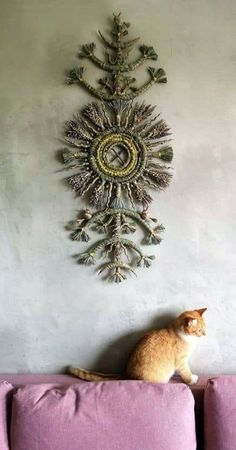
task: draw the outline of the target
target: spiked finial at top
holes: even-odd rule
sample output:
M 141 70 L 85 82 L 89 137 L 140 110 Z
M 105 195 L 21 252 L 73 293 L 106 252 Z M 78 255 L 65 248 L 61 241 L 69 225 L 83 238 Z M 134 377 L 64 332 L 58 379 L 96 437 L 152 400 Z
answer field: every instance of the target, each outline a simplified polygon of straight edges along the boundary
M 149 80 L 140 87 L 136 86 L 136 78 L 127 74 L 139 67 L 148 60 L 157 60 L 158 56 L 153 47 L 140 44 L 139 49 L 141 54 L 140 57 L 132 62 L 128 62 L 129 54 L 133 47 L 140 38 L 128 40 L 126 38 L 130 24 L 121 20 L 121 13 L 113 15 L 113 25 L 111 29 L 111 40 L 107 39 L 99 30 L 99 35 L 105 48 L 105 62 L 98 58 L 95 54 L 96 45 L 93 43 L 82 45 L 79 57 L 89 59 L 101 69 L 109 73 L 105 77 L 98 80 L 101 87 L 96 88 L 89 84 L 84 77 L 84 67 L 79 67 L 75 68 L 69 72 L 67 81 L 69 85 L 76 83 L 83 86 L 93 95 L 105 101 L 109 101 L 120 98 L 126 100 L 131 100 L 144 92 L 155 83 L 167 83 L 166 75 L 164 69 L 157 69 L 153 67 L 148 67 Z

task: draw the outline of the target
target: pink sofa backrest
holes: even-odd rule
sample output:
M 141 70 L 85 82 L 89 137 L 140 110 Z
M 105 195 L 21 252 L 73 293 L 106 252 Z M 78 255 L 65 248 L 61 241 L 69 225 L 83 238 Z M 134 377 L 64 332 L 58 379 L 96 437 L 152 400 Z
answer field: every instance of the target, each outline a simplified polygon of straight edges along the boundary
M 94 383 L 78 383 L 70 386 L 56 387 L 46 384 L 26 386 L 18 390 L 13 399 L 11 434 L 11 450 L 18 450 L 69 450 L 102 450 L 116 450 L 120 449 L 131 450 L 196 450 L 196 445 L 194 411 L 194 401 L 190 389 L 182 384 L 159 385 L 137 381 L 113 381 Z
M 205 450 L 236 450 L 236 376 L 223 376 L 219 377 L 213 378 L 208 381 L 204 395 L 204 413 L 205 435 Z
M 10 421 L 11 409 L 11 398 L 15 389 L 27 385 L 52 384 L 56 386 L 67 386 L 73 384 L 78 384 L 85 383 L 69 375 L 50 375 L 16 374 L 4 374 L 0 375 L 0 379 L 6 380 L 14 386 L 8 394 L 8 404 L 9 426 Z M 207 376 L 203 377 L 200 377 L 198 384 L 191 387 L 192 392 L 194 396 L 195 402 L 195 412 L 196 426 L 198 446 L 198 450 L 203 450 L 203 399 L 204 391 L 208 378 Z M 5 408 L 5 401 L 3 397 L 4 402 L 4 406 L 2 406 L 2 411 L 0 406 L 0 411 L 4 412 L 3 413 L 3 422 L 5 423 L 5 418 L 6 413 Z M 172 379 L 172 384 L 178 384 L 182 381 L 177 378 Z M 2 415 L 0 413 L 0 434 L 1 432 L 1 425 L 2 421 L 1 419 Z M 2 399 L 0 394 L 0 404 Z M 1 445 L 0 448 L 2 450 Z M 0 441 L 1 443 L 1 436 Z
M 1 381 L 0 384 L 0 449 L 3 450 L 9 450 L 8 433 L 9 429 L 10 413 L 10 407 L 11 397 L 13 394 L 14 389 L 12 385 L 5 381 Z

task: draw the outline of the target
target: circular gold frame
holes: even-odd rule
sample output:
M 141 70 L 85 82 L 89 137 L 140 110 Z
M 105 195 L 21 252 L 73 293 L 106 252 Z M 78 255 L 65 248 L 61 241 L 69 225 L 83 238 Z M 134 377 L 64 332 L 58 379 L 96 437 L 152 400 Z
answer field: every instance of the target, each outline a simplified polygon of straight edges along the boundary
M 102 135 L 100 138 L 95 140 L 90 150 L 90 163 L 95 171 L 99 174 L 100 177 L 106 180 L 117 181 L 130 181 L 140 175 L 140 172 L 144 166 L 146 161 L 146 148 L 144 143 L 139 136 L 122 132 L 110 132 Z M 115 144 L 124 148 L 128 155 L 127 161 L 120 167 L 115 167 L 107 161 L 107 153 Z

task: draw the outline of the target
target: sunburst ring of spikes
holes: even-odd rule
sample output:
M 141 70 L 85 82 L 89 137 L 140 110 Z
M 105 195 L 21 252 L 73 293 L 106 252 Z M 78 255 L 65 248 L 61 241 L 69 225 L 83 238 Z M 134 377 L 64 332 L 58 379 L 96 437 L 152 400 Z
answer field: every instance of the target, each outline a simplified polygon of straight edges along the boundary
M 148 61 L 158 59 L 154 49 L 145 45 L 139 46 L 140 56 L 137 60 L 129 62 L 129 54 L 138 39 L 127 40 L 129 23 L 123 22 L 120 14 L 114 15 L 111 33 L 112 39 L 107 39 L 99 32 L 105 51 L 105 61 L 101 61 L 95 54 L 95 43 L 82 45 L 80 57 L 88 59 L 94 64 L 108 73 L 106 77 L 99 80 L 100 88 L 96 88 L 89 84 L 84 77 L 84 68 L 79 66 L 69 72 L 67 82 L 71 84 L 79 84 L 100 100 L 88 104 L 66 125 L 65 140 L 68 146 L 63 152 L 63 159 L 66 167 L 74 172 L 67 179 L 77 196 L 85 196 L 89 203 L 87 209 L 78 213 L 78 218 L 69 223 L 67 227 L 71 232 L 71 238 L 76 241 L 88 242 L 92 237 L 92 229 L 104 235 L 99 241 L 93 243 L 76 256 L 78 263 L 88 265 L 98 264 L 101 277 L 118 283 L 126 279 L 127 273 L 136 274 L 135 267 L 150 267 L 155 256 L 143 250 L 143 244 L 159 244 L 164 227 L 148 212 L 152 198 L 149 191 L 161 191 L 169 185 L 172 176 L 169 165 L 173 157 L 173 151 L 169 141 L 170 129 L 160 115 L 155 113 L 155 107 L 134 101 L 137 96 L 143 93 L 155 83 L 163 83 L 167 81 L 164 69 L 148 67 L 149 79 L 139 88 L 134 77 L 128 76 L 131 72 Z M 125 235 L 136 232 L 137 227 L 142 228 L 144 237 L 140 245 Z

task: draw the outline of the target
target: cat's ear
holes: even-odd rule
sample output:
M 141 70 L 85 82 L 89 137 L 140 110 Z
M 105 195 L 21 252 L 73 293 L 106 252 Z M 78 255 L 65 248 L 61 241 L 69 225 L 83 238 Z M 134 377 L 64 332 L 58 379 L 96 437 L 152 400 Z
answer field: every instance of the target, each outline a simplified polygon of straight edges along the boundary
M 185 324 L 188 328 L 189 327 L 197 325 L 197 319 L 189 317 L 186 317 L 185 320 Z
M 206 310 L 207 312 L 207 308 L 203 308 L 201 309 L 197 309 L 194 311 L 198 312 L 198 313 L 201 317 L 205 312 Z

